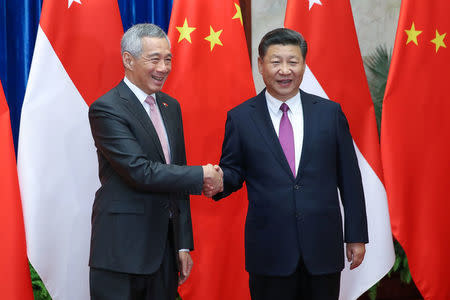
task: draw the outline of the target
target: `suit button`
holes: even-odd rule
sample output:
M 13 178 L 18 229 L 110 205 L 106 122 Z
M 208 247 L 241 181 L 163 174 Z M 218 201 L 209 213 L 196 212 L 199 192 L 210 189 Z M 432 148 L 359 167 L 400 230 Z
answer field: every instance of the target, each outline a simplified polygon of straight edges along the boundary
M 298 190 L 300 187 L 299 185 L 294 185 L 294 189 Z
M 300 220 L 301 218 L 301 213 L 296 213 L 295 216 L 297 220 Z

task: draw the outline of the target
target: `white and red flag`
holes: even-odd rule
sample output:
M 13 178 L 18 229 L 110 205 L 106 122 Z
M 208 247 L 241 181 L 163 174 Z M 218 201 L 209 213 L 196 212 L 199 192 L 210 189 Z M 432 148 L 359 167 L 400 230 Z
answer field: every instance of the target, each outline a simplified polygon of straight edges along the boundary
M 0 163 L 1 167 L 0 196 L 2 207 L 0 211 L 0 239 L 2 245 L 0 249 L 0 272 L 3 276 L 0 282 L 0 289 L 2 294 L 2 298 L 7 299 L 33 300 L 33 295 L 30 274 L 26 252 L 25 234 L 16 165 L 15 154 L 11 129 L 10 116 L 8 105 L 5 98 L 1 82 L 0 83 Z
M 307 67 L 301 87 L 306 91 L 340 103 L 348 120 L 356 151 L 361 172 L 366 202 L 369 234 L 369 242 L 366 246 L 366 255 L 364 261 L 357 269 L 350 271 L 347 263 L 341 278 L 340 299 L 345 300 L 357 298 L 386 274 L 392 266 L 395 258 L 385 189 L 383 183 L 383 179 L 380 156 L 380 149 L 373 104 L 371 99 L 362 61 L 349 0 L 288 0 L 286 12 L 285 27 L 293 29 L 301 33 L 305 38 L 308 44 Z
M 29 259 L 41 277 L 53 300 L 89 299 L 88 278 L 88 266 L 91 210 L 95 192 L 99 185 L 97 174 L 98 165 L 88 120 L 88 105 L 119 82 L 123 75 L 120 54 L 120 41 L 123 31 L 117 1 L 103 0 L 90 1 L 84 0 L 44 0 L 31 69 L 22 110 L 18 150 L 18 162 L 19 180 L 22 197 Z

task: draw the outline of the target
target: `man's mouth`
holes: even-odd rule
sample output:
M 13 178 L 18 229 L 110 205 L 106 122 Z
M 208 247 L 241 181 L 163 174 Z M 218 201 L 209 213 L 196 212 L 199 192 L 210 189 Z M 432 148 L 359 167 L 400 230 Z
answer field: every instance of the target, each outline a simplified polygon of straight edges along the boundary
M 151 77 L 155 80 L 158 81 L 163 81 L 165 77 L 164 76 L 160 76 L 162 77 L 152 75 Z
M 282 80 L 277 80 L 277 83 L 283 86 L 289 85 L 292 81 L 291 79 L 280 79 Z

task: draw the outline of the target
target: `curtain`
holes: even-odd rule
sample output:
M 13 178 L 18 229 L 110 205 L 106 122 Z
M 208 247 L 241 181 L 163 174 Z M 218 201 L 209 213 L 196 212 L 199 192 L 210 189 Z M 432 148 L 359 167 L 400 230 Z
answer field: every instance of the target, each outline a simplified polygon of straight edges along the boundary
M 11 124 L 13 135 L 15 148 L 17 151 L 17 142 L 19 130 L 20 118 L 21 110 L 30 68 L 42 4 L 42 0 L 0 0 L 0 79 L 3 85 L 11 116 Z M 157 24 L 167 32 L 169 24 L 171 9 L 173 0 L 118 0 L 123 25 L 125 30 L 137 23 L 147 22 Z M 59 1 L 68 1 L 66 0 L 56 0 Z

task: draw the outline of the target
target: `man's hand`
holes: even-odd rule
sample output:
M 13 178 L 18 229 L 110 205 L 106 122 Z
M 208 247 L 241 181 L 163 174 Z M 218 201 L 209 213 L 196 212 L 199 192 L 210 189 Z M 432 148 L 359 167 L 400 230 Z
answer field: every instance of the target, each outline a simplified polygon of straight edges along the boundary
M 346 246 L 346 252 L 348 261 L 351 262 L 350 269 L 350 270 L 354 269 L 359 266 L 362 262 L 364 258 L 365 254 L 365 244 L 363 243 L 347 243 Z
M 207 164 L 209 165 L 203 166 L 204 179 L 203 190 L 203 194 L 207 197 L 211 197 L 218 193 L 223 191 L 223 173 L 220 167 L 216 165 L 212 166 L 211 164 Z
M 179 251 L 179 265 L 180 273 L 179 280 L 178 284 L 180 285 L 184 283 L 187 279 L 189 276 L 193 266 L 193 261 L 188 251 Z

